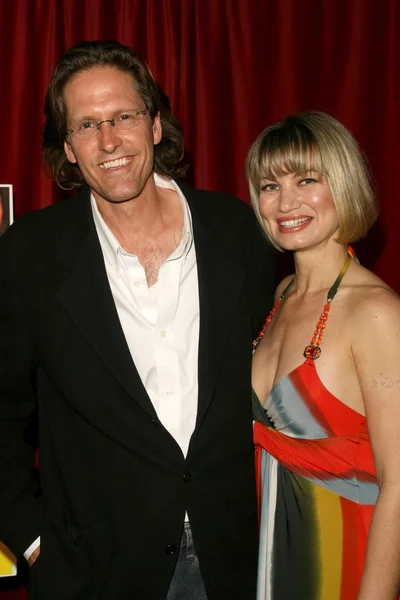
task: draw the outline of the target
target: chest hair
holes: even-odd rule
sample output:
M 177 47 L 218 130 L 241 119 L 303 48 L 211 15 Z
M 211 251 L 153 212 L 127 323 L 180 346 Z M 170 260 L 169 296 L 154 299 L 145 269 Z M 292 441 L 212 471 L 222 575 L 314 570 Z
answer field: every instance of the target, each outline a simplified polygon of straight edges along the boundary
M 145 272 L 148 287 L 150 287 L 158 281 L 159 271 L 162 265 L 173 252 L 179 244 L 181 232 L 172 231 L 167 234 L 165 234 L 157 240 L 136 240 L 136 243 L 124 248 L 129 252 L 136 255 Z

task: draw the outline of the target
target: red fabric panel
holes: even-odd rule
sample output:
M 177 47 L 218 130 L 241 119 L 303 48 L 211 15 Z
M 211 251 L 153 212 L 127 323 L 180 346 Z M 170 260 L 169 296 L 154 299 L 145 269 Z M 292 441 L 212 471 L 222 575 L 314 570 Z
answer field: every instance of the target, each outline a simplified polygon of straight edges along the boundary
M 340 498 L 343 523 L 343 542 L 342 547 L 343 551 L 342 562 L 341 593 L 339 597 L 345 599 L 356 598 L 362 575 L 366 550 L 369 527 L 365 531 L 365 535 L 361 536 L 362 528 L 358 529 L 359 538 L 354 533 L 354 525 L 357 521 L 357 517 L 360 511 L 368 515 L 370 521 L 374 507 L 372 506 L 366 506 L 360 507 L 344 498 Z M 342 576 L 344 571 L 347 577 Z
M 334 489 L 334 479 L 350 479 L 355 476 L 359 482 L 376 482 L 376 473 L 369 438 L 368 432 L 364 430 L 351 434 L 318 439 L 298 438 L 291 437 L 270 427 L 265 426 L 259 422 L 255 422 L 253 430 L 254 443 L 267 451 L 282 465 L 299 476 L 315 480 L 331 480 Z M 357 462 L 357 472 L 354 466 Z

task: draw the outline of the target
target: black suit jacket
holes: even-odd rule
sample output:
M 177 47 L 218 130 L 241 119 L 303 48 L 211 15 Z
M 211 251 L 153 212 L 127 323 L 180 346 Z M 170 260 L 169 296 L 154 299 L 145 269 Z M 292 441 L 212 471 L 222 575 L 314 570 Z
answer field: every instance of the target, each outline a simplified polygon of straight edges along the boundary
M 249 207 L 233 197 L 182 187 L 192 213 L 198 272 L 200 309 L 198 417 L 186 460 L 178 444 L 161 424 L 134 365 L 116 312 L 90 207 L 89 192 L 23 217 L 0 239 L 0 537 L 18 557 L 37 536 L 41 535 L 41 555 L 31 572 L 30 597 L 42 600 L 133 600 L 164 600 L 172 576 L 186 510 L 189 516 L 209 599 L 251 600 L 255 597 L 257 549 L 257 527 L 253 459 L 250 381 L 251 342 L 270 307 L 273 286 L 272 253 L 261 234 Z M 34 447 L 39 440 L 40 481 L 34 474 Z

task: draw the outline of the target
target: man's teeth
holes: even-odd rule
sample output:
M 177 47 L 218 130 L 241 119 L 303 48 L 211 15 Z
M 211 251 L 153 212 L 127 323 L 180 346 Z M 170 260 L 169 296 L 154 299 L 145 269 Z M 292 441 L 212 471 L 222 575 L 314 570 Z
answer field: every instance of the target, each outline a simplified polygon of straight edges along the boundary
M 123 157 L 125 158 L 121 158 L 106 162 L 100 164 L 100 168 L 107 170 L 108 169 L 115 167 L 123 166 L 129 163 L 131 159 L 129 158 Z
M 306 218 L 295 219 L 291 220 L 283 221 L 279 223 L 281 227 L 287 228 L 296 227 L 307 222 L 311 220 L 312 219 L 308 217 Z

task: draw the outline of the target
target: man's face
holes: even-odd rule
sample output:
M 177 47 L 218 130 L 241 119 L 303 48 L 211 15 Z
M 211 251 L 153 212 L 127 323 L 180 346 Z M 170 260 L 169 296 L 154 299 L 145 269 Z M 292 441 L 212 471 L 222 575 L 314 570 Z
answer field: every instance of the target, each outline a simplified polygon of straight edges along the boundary
M 91 189 L 96 199 L 117 203 L 137 198 L 145 190 L 153 171 L 154 155 L 154 147 L 161 139 L 161 124 L 158 115 L 152 123 L 148 113 L 142 120 L 138 120 L 133 128 L 126 130 L 119 130 L 108 122 L 102 123 L 96 135 L 89 139 L 81 139 L 78 135 L 71 134 L 63 145 L 68 159 L 72 163 L 77 163 L 84 179 Z M 135 89 L 135 83 L 131 75 L 115 68 L 99 66 L 76 75 L 65 87 L 64 96 L 67 114 L 67 127 L 73 127 L 86 119 L 98 121 L 112 118 L 126 111 L 146 109 L 144 103 Z

